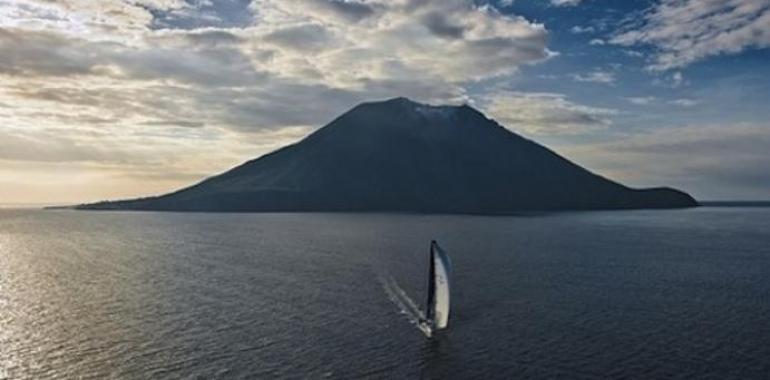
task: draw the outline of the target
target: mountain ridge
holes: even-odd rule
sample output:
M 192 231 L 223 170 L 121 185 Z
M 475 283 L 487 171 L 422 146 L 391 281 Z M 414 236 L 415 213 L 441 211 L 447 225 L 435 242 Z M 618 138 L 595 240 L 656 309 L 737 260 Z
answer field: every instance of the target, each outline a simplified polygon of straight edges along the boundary
M 377 211 L 498 214 L 526 211 L 692 207 L 698 204 L 689 194 L 669 188 L 632 189 L 591 172 L 537 143 L 514 133 L 470 106 L 427 105 L 399 97 L 382 101 L 361 103 L 299 141 L 278 149 L 193 185 L 168 194 L 147 198 L 79 205 L 78 209 L 193 211 Z

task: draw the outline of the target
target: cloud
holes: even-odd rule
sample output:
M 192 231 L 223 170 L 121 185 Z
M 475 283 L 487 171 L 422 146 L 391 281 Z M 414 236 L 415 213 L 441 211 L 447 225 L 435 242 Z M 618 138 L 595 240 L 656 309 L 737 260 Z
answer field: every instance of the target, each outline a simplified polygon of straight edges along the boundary
M 734 199 L 736 193 L 748 198 L 766 199 L 770 188 L 770 173 L 756 169 L 770 166 L 770 157 L 767 153 L 767 148 L 770 144 L 770 125 L 753 123 L 739 123 L 730 125 L 694 125 L 656 129 L 603 142 L 578 145 L 558 150 L 570 157 L 613 178 L 635 186 L 655 186 L 664 185 L 675 186 L 694 193 L 698 199 Z
M 15 76 L 63 76 L 89 74 L 94 72 L 95 66 L 100 62 L 100 56 L 92 50 L 86 48 L 89 43 L 80 39 L 74 39 L 49 32 L 27 31 L 15 29 L 0 28 L 0 74 Z M 100 44 L 96 43 L 92 46 L 98 49 Z
M 683 107 L 692 107 L 697 105 L 701 103 L 698 100 L 686 98 L 679 98 L 681 99 L 677 99 L 669 101 L 668 103 L 671 104 Z
M 625 99 L 631 103 L 637 105 L 648 105 L 652 103 L 656 100 L 656 99 L 657 98 L 648 96 L 649 97 L 626 97 Z
M 590 39 L 589 45 L 599 46 L 604 45 L 607 43 L 602 39 L 596 38 L 591 40 Z
M 263 36 L 263 40 L 270 43 L 289 49 L 295 49 L 299 51 L 315 51 L 324 49 L 331 42 L 333 38 L 324 26 L 317 24 L 300 24 L 274 30 Z
M 616 78 L 614 73 L 607 71 L 596 70 L 594 71 L 582 74 L 580 73 L 572 75 L 573 80 L 580 82 L 586 82 L 606 84 L 611 84 L 615 82 Z
M 672 87 L 678 87 L 684 82 L 684 78 L 681 72 L 678 71 L 671 75 L 672 85 Z
M 235 34 L 225 30 L 217 29 L 199 29 L 192 32 L 183 34 L 184 38 L 189 39 L 192 45 L 196 45 L 213 47 L 220 46 L 229 46 L 236 45 L 244 41 L 244 39 Z
M 570 27 L 570 32 L 574 34 L 591 33 L 595 32 L 595 28 L 592 26 L 583 27 L 578 25 L 576 25 L 571 28 Z
M 149 122 L 140 116 L 152 117 L 153 123 L 196 123 L 243 131 L 301 125 L 318 125 L 354 104 L 367 99 L 403 95 L 434 102 L 455 101 L 464 97 L 466 83 L 515 72 L 519 66 L 539 62 L 551 54 L 546 47 L 547 33 L 544 27 L 517 16 L 502 15 L 490 6 L 477 6 L 468 0 L 369 2 L 315 0 L 291 1 L 258 0 L 252 4 L 256 24 L 243 28 L 153 29 L 156 12 L 195 11 L 188 3 L 177 1 L 148 1 L 128 3 L 109 1 L 96 3 L 68 0 L 53 4 L 46 1 L 30 1 L 24 5 L 0 4 L 2 11 L 20 16 L 0 30 L 0 75 L 5 75 L 5 104 L 19 103 L 20 98 L 30 107 L 78 107 L 80 115 L 108 115 L 125 127 Z M 303 112 L 296 112 L 297 100 L 302 98 Z M 108 20 L 95 20 L 101 11 Z M 51 117 L 60 120 L 64 117 L 53 111 Z
M 274 60 L 291 65 L 304 64 L 336 81 L 335 85 L 352 86 L 358 78 L 374 79 L 384 77 L 388 79 L 402 79 L 407 75 L 415 78 L 446 81 L 455 83 L 471 81 L 514 73 L 520 65 L 539 62 L 553 55 L 546 49 L 547 33 L 542 25 L 529 22 L 521 17 L 501 14 L 492 6 L 477 6 L 467 0 L 366 2 L 367 6 L 375 10 L 368 17 L 354 20 L 328 12 L 329 2 L 324 0 L 296 1 L 259 0 L 253 3 L 253 8 L 259 9 L 260 16 L 255 31 L 280 29 L 290 24 L 292 28 L 309 24 L 327 36 L 324 53 L 307 62 L 305 54 L 289 54 L 279 50 Z M 318 38 L 307 34 L 306 39 Z M 304 44 L 299 38 L 295 44 Z M 342 74 L 341 66 L 347 68 Z
M 422 21 L 425 26 L 434 34 L 438 36 L 453 39 L 458 39 L 464 36 L 466 28 L 458 23 L 453 23 L 443 14 L 439 12 L 431 12 L 424 15 Z
M 81 37 L 89 35 L 103 39 L 118 39 L 127 40 L 137 33 L 143 32 L 153 21 L 153 13 L 178 11 L 192 6 L 182 0 L 143 0 L 132 2 L 117 0 L 102 0 L 98 1 L 82 0 L 59 0 L 55 1 L 37 0 L 19 0 L 12 2 L 0 2 L 0 24 L 8 28 L 19 28 L 27 30 L 46 30 L 64 35 Z
M 376 14 L 378 10 L 378 6 L 356 1 L 338 0 L 315 0 L 310 3 L 315 4 L 320 7 L 318 8 L 326 9 L 350 21 L 358 21 L 372 16 Z
M 692 63 L 714 56 L 726 54 L 735 54 L 750 48 L 764 48 L 770 46 L 770 3 L 764 0 L 663 0 L 646 11 L 640 22 L 633 22 L 609 41 L 622 46 L 649 45 L 657 49 L 649 69 L 659 71 L 682 68 Z
M 317 15 L 321 14 L 326 17 L 330 17 L 338 21 L 358 22 L 375 15 L 382 11 L 382 5 L 375 3 L 367 3 L 362 1 L 352 0 L 294 0 L 293 2 L 298 6 L 304 7 L 312 13 Z
M 688 85 L 689 83 L 680 71 L 678 71 L 671 73 L 666 73 L 657 77 L 653 80 L 653 84 L 666 87 L 673 88 L 678 88 L 684 85 Z
M 173 127 L 196 128 L 200 128 L 205 126 L 204 122 L 199 121 L 187 120 L 157 120 L 155 121 L 149 121 L 143 122 L 143 125 L 152 126 L 169 126 Z
M 552 93 L 499 92 L 482 101 L 482 107 L 493 117 L 505 126 L 516 132 L 522 132 L 535 135 L 572 135 L 581 134 L 606 128 L 612 124 L 611 117 L 617 114 L 615 110 L 578 104 L 568 100 L 565 95 Z
M 576 6 L 580 4 L 582 0 L 550 0 L 550 4 L 554 6 L 562 7 L 563 6 Z

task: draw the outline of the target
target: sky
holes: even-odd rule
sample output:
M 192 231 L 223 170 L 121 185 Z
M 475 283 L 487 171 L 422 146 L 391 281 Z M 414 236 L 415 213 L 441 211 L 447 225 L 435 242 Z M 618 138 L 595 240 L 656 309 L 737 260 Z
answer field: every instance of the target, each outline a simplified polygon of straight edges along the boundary
M 770 3 L 764 0 L 263 0 L 0 0 L 0 204 L 66 204 L 158 194 L 181 188 L 304 137 L 360 102 L 402 96 L 432 104 L 470 104 L 515 132 L 543 144 L 592 171 L 633 187 L 673 186 L 704 200 L 770 199 Z

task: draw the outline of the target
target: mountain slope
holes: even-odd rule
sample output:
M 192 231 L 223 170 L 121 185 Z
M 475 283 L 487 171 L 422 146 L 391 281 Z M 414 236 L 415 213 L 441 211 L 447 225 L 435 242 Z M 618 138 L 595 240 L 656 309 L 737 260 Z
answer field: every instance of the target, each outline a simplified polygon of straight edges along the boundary
M 82 205 L 80 209 L 127 209 L 193 211 L 394 211 L 472 213 L 502 213 L 526 210 L 599 209 L 688 207 L 698 205 L 693 198 L 682 192 L 667 188 L 635 190 L 598 176 L 563 158 L 544 147 L 509 131 L 469 106 L 427 106 L 401 97 L 382 102 L 365 103 L 355 107 L 298 143 L 285 147 L 187 188 L 160 197 Z

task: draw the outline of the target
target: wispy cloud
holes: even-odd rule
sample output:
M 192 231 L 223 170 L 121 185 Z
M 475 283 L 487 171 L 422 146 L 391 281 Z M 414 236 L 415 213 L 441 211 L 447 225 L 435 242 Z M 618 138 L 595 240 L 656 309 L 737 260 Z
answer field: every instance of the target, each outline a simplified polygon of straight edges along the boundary
M 653 70 L 667 70 L 681 68 L 708 57 L 724 54 L 734 54 L 749 48 L 762 48 L 770 46 L 770 4 L 765 0 L 728 0 L 724 1 L 682 0 L 664 0 L 647 10 L 640 22 L 633 22 L 624 30 L 613 37 L 610 42 L 624 46 L 651 45 L 657 49 L 653 61 L 648 67 Z
M 550 0 L 551 5 L 556 6 L 562 7 L 565 6 L 576 6 L 580 4 L 582 0 Z
M 482 101 L 482 106 L 488 113 L 505 126 L 516 132 L 534 135 L 576 135 L 607 128 L 612 124 L 612 116 L 618 114 L 616 110 L 605 108 L 588 106 L 570 101 L 565 95 L 553 93 L 528 93 L 511 91 L 497 92 Z
M 576 81 L 581 82 L 588 82 L 606 84 L 611 84 L 615 82 L 616 78 L 615 73 L 608 71 L 596 70 L 591 72 L 585 73 L 580 73 L 572 74 L 572 78 Z
M 766 199 L 770 188 L 770 172 L 758 170 L 770 166 L 770 157 L 767 153 L 767 148 L 770 144 L 770 125 L 751 123 L 736 124 L 692 125 L 659 129 L 632 135 L 625 135 L 611 141 L 570 146 L 558 150 L 570 157 L 613 178 L 637 186 L 649 186 L 668 185 L 690 190 L 699 199 L 734 199 L 735 194 L 741 194 L 748 199 Z M 656 182 L 648 182 L 654 178 Z
M 692 107 L 697 105 L 701 103 L 698 100 L 686 98 L 682 98 L 678 99 L 672 100 L 668 102 L 670 104 L 679 106 L 684 107 Z
M 591 33 L 595 32 L 595 28 L 592 26 L 584 26 L 576 25 L 571 28 L 570 27 L 570 32 L 574 34 Z
M 648 105 L 654 102 L 657 99 L 654 97 L 648 96 L 646 97 L 626 97 L 625 99 L 629 102 L 636 105 Z

